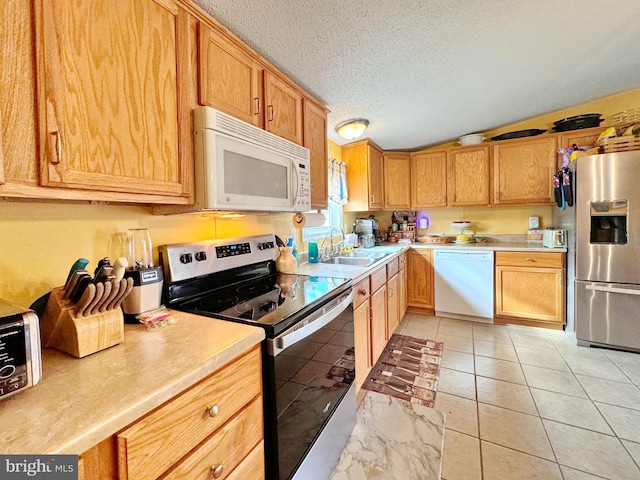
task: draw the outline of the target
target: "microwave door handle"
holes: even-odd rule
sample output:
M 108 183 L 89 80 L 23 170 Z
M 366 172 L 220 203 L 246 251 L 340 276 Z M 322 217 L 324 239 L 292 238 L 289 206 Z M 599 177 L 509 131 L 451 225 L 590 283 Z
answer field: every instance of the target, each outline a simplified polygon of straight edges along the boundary
M 299 176 L 297 167 L 295 162 L 292 162 L 295 179 L 294 185 L 296 186 L 293 200 L 293 204 L 295 207 L 298 203 L 299 185 Z
M 353 289 L 351 289 L 348 295 L 342 297 L 340 302 L 335 307 L 312 321 L 303 327 L 270 340 L 268 340 L 268 351 L 269 355 L 275 357 L 287 348 L 321 329 L 336 318 L 352 303 L 354 295 Z

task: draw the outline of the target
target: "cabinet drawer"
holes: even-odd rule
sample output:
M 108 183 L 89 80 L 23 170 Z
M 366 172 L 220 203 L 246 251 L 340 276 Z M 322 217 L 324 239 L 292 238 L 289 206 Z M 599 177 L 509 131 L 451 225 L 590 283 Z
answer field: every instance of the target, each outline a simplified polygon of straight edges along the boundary
M 386 283 L 387 276 L 385 267 L 381 267 L 370 275 L 370 289 L 371 293 L 374 293 Z
M 264 443 L 262 440 L 232 473 L 228 475 L 227 480 L 244 480 L 248 479 L 257 480 L 264 480 L 265 476 L 264 453 Z
M 354 287 L 354 293 L 355 291 L 353 302 L 353 308 L 354 310 L 365 301 L 369 298 L 370 294 L 369 276 L 363 280 L 357 283 Z
M 399 262 L 398 258 L 394 258 L 396 259 L 391 260 L 386 264 L 387 272 L 387 280 L 394 276 L 394 275 L 398 273 L 399 269 Z
M 121 480 L 132 480 L 155 479 L 238 412 L 246 404 L 261 393 L 261 363 L 260 348 L 257 347 L 250 352 L 237 359 L 206 379 L 165 404 L 117 435 L 118 443 L 119 474 Z M 214 416 L 209 416 L 209 406 L 218 405 L 218 413 Z
M 496 252 L 495 261 L 496 265 L 505 266 L 533 267 L 544 268 L 564 268 L 565 260 L 565 254 L 556 252 Z
M 257 396 L 246 408 L 242 410 L 173 468 L 167 475 L 162 477 L 163 480 L 189 479 L 194 480 L 208 480 L 215 478 L 221 480 L 228 477 L 230 473 L 234 470 L 262 439 L 263 421 L 263 411 L 262 398 Z M 215 469 L 222 472 L 216 478 L 213 473 Z

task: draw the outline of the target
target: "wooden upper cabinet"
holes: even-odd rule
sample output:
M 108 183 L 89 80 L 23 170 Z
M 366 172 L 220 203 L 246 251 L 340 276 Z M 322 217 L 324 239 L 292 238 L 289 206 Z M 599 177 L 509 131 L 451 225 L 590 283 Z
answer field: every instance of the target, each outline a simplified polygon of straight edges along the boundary
M 494 204 L 498 205 L 521 204 L 554 204 L 553 181 L 552 177 L 556 169 L 557 142 L 555 137 L 551 136 L 538 137 L 501 142 L 497 142 L 492 146 L 494 166 Z
M 420 152 L 411 155 L 411 202 L 412 208 L 424 208 L 445 207 L 447 204 L 447 150 L 440 151 Z
M 384 210 L 398 210 L 411 208 L 411 197 L 410 193 L 411 175 L 411 162 L 409 153 L 384 152 L 383 157 L 383 164 L 384 192 L 385 196 L 384 201 Z
M 327 208 L 328 202 L 328 164 L 327 141 L 327 113 L 325 109 L 305 98 L 303 103 L 304 135 L 304 139 L 303 146 L 310 150 L 311 205 L 312 209 L 323 209 Z
M 273 73 L 267 70 L 265 73 L 265 90 L 266 118 L 265 127 L 268 131 L 293 142 L 302 145 L 303 141 L 302 116 L 302 101 L 303 97 L 299 91 L 289 84 Z
M 484 206 L 490 204 L 490 185 L 491 167 L 489 146 L 479 146 L 477 147 L 464 147 L 451 149 L 448 158 L 448 180 L 447 184 L 448 196 L 448 205 L 453 207 L 474 206 Z
M 188 14 L 172 0 L 158 0 L 120 1 L 116 3 L 81 0 L 75 1 L 36 1 L 38 85 L 38 101 L 40 120 L 40 163 L 41 183 L 48 186 L 118 192 L 151 193 L 177 197 L 183 194 L 184 161 L 192 162 L 192 156 L 179 157 L 179 128 L 189 128 L 180 124 L 179 93 L 178 77 L 178 63 L 186 64 L 190 61 L 188 44 L 182 43 L 187 37 L 181 29 Z
M 357 211 L 380 210 L 384 209 L 384 182 L 383 151 L 372 142 L 366 140 L 342 146 L 342 160 L 347 163 L 347 177 L 349 197 L 349 201 L 344 207 L 344 211 Z
M 199 26 L 199 100 L 201 104 L 210 106 L 258 127 L 264 128 L 264 115 L 263 82 L 264 69 L 259 62 L 226 36 L 201 22 Z
M 9 189 L 18 189 L 37 186 L 38 182 L 37 155 L 37 138 L 35 104 L 35 70 L 33 62 L 34 43 L 32 33 L 34 28 L 30 1 L 0 2 L 0 195 L 5 195 Z

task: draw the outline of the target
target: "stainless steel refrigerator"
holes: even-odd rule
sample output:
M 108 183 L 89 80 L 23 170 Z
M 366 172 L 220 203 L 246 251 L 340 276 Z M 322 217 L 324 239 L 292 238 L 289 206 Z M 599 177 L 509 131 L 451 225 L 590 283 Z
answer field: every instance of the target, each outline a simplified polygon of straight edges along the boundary
M 579 345 L 603 345 L 640 351 L 640 151 L 626 152 L 580 157 L 569 166 L 573 173 L 574 195 L 574 206 L 562 210 L 556 206 L 553 210 L 554 226 L 568 230 L 567 277 L 567 333 L 574 334 Z

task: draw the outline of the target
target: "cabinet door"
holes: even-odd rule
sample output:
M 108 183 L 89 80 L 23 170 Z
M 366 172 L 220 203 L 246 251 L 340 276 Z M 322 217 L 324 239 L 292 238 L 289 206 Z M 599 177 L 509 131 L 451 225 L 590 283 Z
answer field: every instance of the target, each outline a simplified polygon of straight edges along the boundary
M 370 299 L 371 307 L 371 339 L 372 361 L 372 365 L 374 365 L 383 351 L 386 344 L 387 310 L 386 304 L 387 302 L 387 289 L 386 284 L 372 294 Z
M 34 45 L 32 36 L 33 28 L 31 2 L 25 0 L 18 2 L 0 2 L 0 194 L 5 194 L 11 187 L 36 186 L 38 182 L 36 117 L 34 96 L 35 92 L 35 72 L 33 60 Z
M 265 128 L 270 132 L 300 145 L 303 145 L 302 112 L 302 96 L 297 90 L 274 74 L 267 70 L 265 73 L 265 85 L 266 119 Z
M 383 167 L 384 191 L 385 195 L 384 208 L 387 210 L 405 210 L 411 208 L 411 197 L 410 193 L 411 177 L 411 169 L 410 154 L 406 153 L 384 153 L 383 158 Z
M 451 150 L 448 159 L 448 181 L 447 185 L 448 199 L 448 205 L 456 207 L 469 206 L 481 206 L 490 204 L 490 155 L 488 145 L 479 147 L 473 147 L 455 148 Z
M 188 47 L 177 43 L 185 38 L 177 29 L 182 23 L 179 17 L 187 15 L 173 0 L 154 1 L 150 0 L 106 2 L 78 1 L 36 2 L 36 9 L 39 80 L 38 91 L 40 122 L 41 183 L 48 186 L 126 192 L 158 193 L 178 197 L 183 191 L 178 139 L 178 55 L 187 55 Z M 190 62 L 188 56 L 180 61 Z
M 439 151 L 416 153 L 411 155 L 411 200 L 412 208 L 423 208 L 446 207 L 447 203 L 447 150 Z
M 407 253 L 407 305 L 429 309 L 434 309 L 434 294 L 433 290 L 434 282 L 433 257 L 433 250 L 427 249 L 410 249 Z
M 399 256 L 399 282 L 398 286 L 399 294 L 399 322 L 402 321 L 407 309 L 407 279 L 406 258 L 406 254 L 404 253 Z
M 387 325 L 385 339 L 388 340 L 395 331 L 401 321 L 399 320 L 400 308 L 399 275 L 397 273 L 387 281 L 387 294 L 388 298 L 387 305 Z
M 563 324 L 565 320 L 565 306 L 564 269 L 510 267 L 506 266 L 497 266 L 495 271 L 496 277 L 496 315 L 502 317 L 511 317 L 558 323 Z
M 371 365 L 371 340 L 369 310 L 369 301 L 366 300 L 353 310 L 354 332 L 355 360 L 356 382 L 356 387 L 359 389 L 364 382 L 369 372 Z
M 263 68 L 255 59 L 221 33 L 200 22 L 199 29 L 199 99 L 201 104 L 210 106 L 242 120 L 262 128 L 264 124 L 263 97 Z
M 556 169 L 557 147 L 556 138 L 552 136 L 544 136 L 540 138 L 499 142 L 492 146 L 494 163 L 494 204 L 499 205 L 527 204 L 531 203 L 542 204 L 554 204 L 554 198 L 552 177 Z
M 368 182 L 369 204 L 369 210 L 382 210 L 384 207 L 384 177 L 383 156 L 383 152 L 371 145 L 368 145 Z
M 328 167 L 327 144 L 327 114 L 325 109 L 320 107 L 308 100 L 304 99 L 304 109 L 303 113 L 304 121 L 304 141 L 303 146 L 310 150 L 311 206 L 314 209 L 326 209 L 328 204 Z

